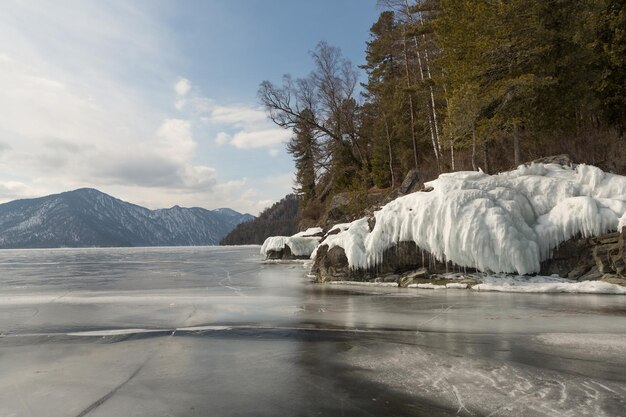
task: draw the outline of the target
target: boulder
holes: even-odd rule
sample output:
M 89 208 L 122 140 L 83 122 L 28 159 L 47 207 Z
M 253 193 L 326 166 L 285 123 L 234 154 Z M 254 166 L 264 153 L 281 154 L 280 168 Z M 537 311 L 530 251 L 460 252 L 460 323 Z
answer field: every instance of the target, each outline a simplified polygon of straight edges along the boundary
M 626 275 L 626 228 L 621 231 L 590 238 L 583 238 L 579 237 L 568 240 L 553 251 L 551 259 L 542 262 L 541 274 L 546 275 L 558 274 L 560 276 L 581 281 L 601 279 L 604 274 L 612 274 L 620 276 Z
M 412 168 L 405 177 L 398 190 L 401 195 L 405 195 L 417 191 L 423 187 L 423 183 L 420 181 L 420 177 L 418 171 Z
M 573 162 L 568 154 L 561 154 L 539 158 L 530 162 L 532 163 L 553 164 L 557 164 L 565 166 L 569 166 L 573 164 Z
M 271 250 L 267 251 L 266 255 L 266 259 L 271 260 L 280 260 L 278 259 L 287 260 L 304 259 L 308 259 L 308 257 L 299 257 L 293 254 L 289 245 L 285 245 L 282 250 Z
M 312 271 L 316 276 L 316 282 L 323 282 L 341 280 L 349 280 L 353 278 L 344 249 L 338 246 L 329 249 L 328 245 L 323 244 L 318 247 L 316 256 L 312 267 Z
M 344 249 L 337 246 L 329 250 L 327 245 L 322 244 L 318 249 L 311 272 L 315 275 L 318 282 L 323 282 L 341 280 L 350 280 L 361 281 L 392 274 L 402 274 L 402 276 L 394 279 L 401 286 L 410 284 L 414 279 L 432 274 L 448 272 L 447 267 L 452 265 L 437 260 L 427 252 L 421 250 L 413 241 L 409 242 L 401 242 L 384 251 L 381 262 L 374 268 L 370 270 L 354 269 L 350 268 Z M 408 271 L 413 271 L 408 274 L 404 273 Z

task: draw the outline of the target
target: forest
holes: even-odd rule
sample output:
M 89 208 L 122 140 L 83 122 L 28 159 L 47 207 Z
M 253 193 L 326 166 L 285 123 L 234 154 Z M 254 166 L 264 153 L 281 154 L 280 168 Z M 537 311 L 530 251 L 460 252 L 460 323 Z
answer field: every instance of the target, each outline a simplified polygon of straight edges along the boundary
M 290 236 L 298 232 L 298 223 L 297 225 L 299 203 L 297 197 L 293 194 L 289 194 L 284 198 L 263 210 L 255 219 L 239 224 L 226 236 L 220 241 L 220 245 L 230 245 L 261 244 L 270 236 L 277 235 Z
M 480 170 L 492 174 L 547 155 L 568 153 L 575 162 L 595 164 L 608 171 L 624 174 L 626 170 L 626 2 L 619 0 L 387 0 L 379 2 L 381 13 L 370 29 L 370 38 L 364 47 L 365 65 L 358 68 L 344 57 L 340 49 L 321 41 L 310 54 L 315 68 L 310 74 L 297 77 L 285 75 L 280 82 L 262 81 L 258 97 L 273 122 L 294 132 L 287 148 L 297 166 L 295 191 L 300 200 L 300 218 L 307 224 L 318 223 L 334 194 L 360 195 L 397 189 L 407 173 L 416 169 L 422 182 L 433 179 L 441 173 L 463 170 Z

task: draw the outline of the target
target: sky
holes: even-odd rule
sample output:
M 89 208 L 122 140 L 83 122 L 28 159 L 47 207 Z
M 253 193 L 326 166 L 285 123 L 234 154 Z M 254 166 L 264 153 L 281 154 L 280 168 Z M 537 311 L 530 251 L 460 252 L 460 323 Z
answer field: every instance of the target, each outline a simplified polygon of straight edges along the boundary
M 322 40 L 339 47 L 355 65 L 362 65 L 370 28 L 379 12 L 375 0 L 209 0 L 166 1 L 66 0 L 53 1 L 3 0 L 0 21 L 0 203 L 20 198 L 38 197 L 83 187 L 93 187 L 119 198 L 151 208 L 178 206 L 213 208 L 226 207 L 255 214 L 292 191 L 294 163 L 283 147 L 292 134 L 270 123 L 256 96 L 261 80 L 279 82 L 284 73 L 303 78 L 312 70 L 310 51 Z

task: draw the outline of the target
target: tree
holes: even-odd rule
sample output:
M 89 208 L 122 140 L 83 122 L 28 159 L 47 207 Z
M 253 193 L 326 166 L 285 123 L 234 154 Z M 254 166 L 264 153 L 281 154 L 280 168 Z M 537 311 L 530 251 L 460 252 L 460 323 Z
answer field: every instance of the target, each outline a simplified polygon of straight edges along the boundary
M 306 121 L 312 118 L 310 110 L 304 109 L 299 116 L 298 120 L 293 128 L 294 134 L 287 146 L 287 151 L 293 156 L 296 169 L 296 179 L 297 187 L 293 188 L 296 193 L 302 196 L 304 206 L 315 197 L 316 173 L 316 167 L 319 156 L 319 147 L 315 135 L 313 126 Z
M 359 127 L 358 114 L 359 106 L 354 96 L 357 80 L 357 73 L 350 61 L 344 58 L 340 50 L 321 41 L 311 54 L 314 62 L 314 69 L 308 77 L 294 80 L 288 75 L 284 76 L 282 86 L 277 86 L 268 81 L 262 81 L 258 94 L 271 120 L 279 126 L 294 129 L 300 122 L 310 126 L 322 150 L 320 166 L 325 170 L 333 172 L 339 185 L 344 177 L 350 173 L 358 172 L 364 169 L 369 170 L 369 160 L 358 135 Z

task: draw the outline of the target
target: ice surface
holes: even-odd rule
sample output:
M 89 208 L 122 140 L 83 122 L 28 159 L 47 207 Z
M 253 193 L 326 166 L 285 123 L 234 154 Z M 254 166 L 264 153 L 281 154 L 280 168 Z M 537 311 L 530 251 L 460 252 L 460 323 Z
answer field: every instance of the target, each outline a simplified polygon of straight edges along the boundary
M 111 417 L 284 415 L 521 416 L 622 416 L 626 400 L 624 303 L 626 298 L 598 295 L 522 294 L 474 291 L 421 291 L 393 286 L 317 285 L 309 282 L 300 263 L 263 263 L 257 247 L 228 247 L 30 250 L 0 251 L 0 416 Z
M 482 271 L 526 274 L 539 272 L 541 261 L 550 257 L 551 251 L 561 243 L 579 234 L 585 237 L 598 235 L 617 229 L 619 220 L 626 215 L 626 177 L 607 173 L 594 166 L 579 165 L 574 168 L 553 164 L 531 164 L 512 171 L 492 176 L 481 172 L 459 172 L 444 174 L 426 185 L 434 189 L 430 192 L 417 192 L 394 200 L 375 213 L 376 223 L 371 232 L 365 218 L 341 227 L 342 232 L 327 237 L 323 244 L 344 247 L 351 268 L 368 268 L 379 264 L 384 251 L 400 241 L 413 241 L 421 248 L 433 254 L 437 259 L 451 261 L 461 266 L 476 268 Z
M 317 227 L 315 228 L 310 228 L 305 231 L 297 233 L 290 237 L 284 236 L 276 236 L 268 237 L 263 244 L 260 251 L 261 255 L 266 256 L 269 251 L 282 251 L 287 244 L 294 255 L 300 257 L 309 257 L 313 252 L 321 239 L 320 236 L 311 236 L 322 232 L 321 228 Z

